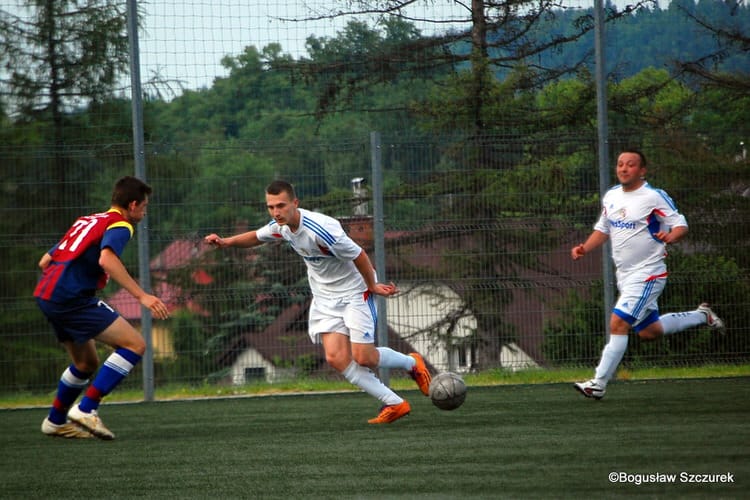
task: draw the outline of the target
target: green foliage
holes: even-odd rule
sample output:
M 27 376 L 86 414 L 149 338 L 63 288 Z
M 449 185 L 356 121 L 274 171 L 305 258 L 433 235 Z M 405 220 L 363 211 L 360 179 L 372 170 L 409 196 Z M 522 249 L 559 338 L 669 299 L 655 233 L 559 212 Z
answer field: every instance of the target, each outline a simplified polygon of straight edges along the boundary
M 725 2 L 684 0 L 671 0 L 667 8 L 647 5 L 615 19 L 605 25 L 605 48 L 606 72 L 616 80 L 636 74 L 647 68 L 661 68 L 672 65 L 677 61 L 698 61 L 707 59 L 721 70 L 732 73 L 747 72 L 747 54 L 742 51 L 728 51 L 728 42 L 705 28 L 699 28 L 694 18 L 701 19 L 704 23 L 727 32 L 742 32 L 741 28 L 750 26 L 750 6 L 739 2 Z M 586 60 L 589 70 L 593 71 L 592 49 L 594 45 L 593 30 L 579 40 L 567 44 L 563 50 L 551 50 L 542 54 L 538 62 L 543 67 L 570 66 L 581 60 Z M 593 8 L 558 10 L 535 29 L 546 34 L 552 32 L 571 32 L 577 20 L 593 18 Z M 616 6 L 607 3 L 609 14 Z
M 750 142 L 744 132 L 750 112 L 750 95 L 743 93 L 735 95 L 730 91 L 718 88 L 707 87 L 700 90 L 696 96 L 696 105 L 691 109 L 688 117 L 690 129 L 700 134 L 705 145 L 725 157 L 734 159 L 736 155 L 741 155 L 740 143 L 744 142 L 747 146 Z
M 240 145 L 229 142 L 209 144 L 199 152 L 198 157 L 184 160 L 192 164 L 201 182 L 197 183 L 188 175 L 182 174 L 179 178 L 184 180 L 187 191 L 180 201 L 188 205 L 182 210 L 174 213 L 175 219 L 168 222 L 176 227 L 209 228 L 213 231 L 222 228 L 234 228 L 238 221 L 247 221 L 255 225 L 265 222 L 267 217 L 263 195 L 265 186 L 274 176 L 275 166 L 269 159 L 260 157 L 248 151 Z M 165 177 L 165 185 L 172 184 L 171 178 Z M 228 199 L 223 193 L 230 193 Z M 227 182 L 232 183 L 227 190 Z
M 12 96 L 12 101 L 26 117 L 45 115 L 54 119 L 59 140 L 66 129 L 60 127 L 65 108 L 76 108 L 91 102 L 101 102 L 110 97 L 119 78 L 128 68 L 128 40 L 126 34 L 126 7 L 120 2 L 101 0 L 85 3 L 69 0 L 59 0 L 54 2 L 24 1 L 24 6 L 30 13 L 30 22 L 22 22 L 10 12 L 2 10 L 0 18 L 0 32 L 3 36 L 4 49 L 0 55 L 3 66 L 12 65 L 13 70 L 8 78 L 3 80 L 3 94 Z
M 321 361 L 320 357 L 313 354 L 305 354 L 293 359 L 285 359 L 278 355 L 274 356 L 273 363 L 277 368 L 293 369 L 295 378 L 301 377 L 303 378 L 308 376 L 321 369 Z
M 612 112 L 611 122 L 623 130 L 633 130 L 642 128 L 651 129 L 655 128 L 670 129 L 683 123 L 685 119 L 685 109 L 690 104 L 693 94 L 688 88 L 673 79 L 665 69 L 646 68 L 639 73 L 610 86 L 609 90 L 610 108 Z
M 306 46 L 311 58 L 301 60 L 297 69 L 306 82 L 310 83 L 317 98 L 316 113 L 319 118 L 336 111 L 355 109 L 359 106 L 366 108 L 373 102 L 372 95 L 389 95 L 388 108 L 397 114 L 405 109 L 407 103 L 398 98 L 402 95 L 396 90 L 406 82 L 422 82 L 443 71 L 424 65 L 423 58 L 440 57 L 439 48 L 429 48 L 425 45 L 420 45 L 420 32 L 411 24 L 399 18 L 386 16 L 376 27 L 372 28 L 362 21 L 349 21 L 343 31 L 333 38 L 311 36 L 307 40 Z
M 552 157 L 540 158 L 536 155 L 530 155 L 529 164 L 520 165 L 516 168 L 504 172 L 497 186 L 492 186 L 498 191 L 503 190 L 503 212 L 510 214 L 523 214 L 533 208 L 534 215 L 567 221 L 584 207 L 590 207 L 598 203 L 598 196 L 585 188 L 590 185 L 591 170 L 590 166 L 593 160 L 591 152 L 582 150 L 576 153 L 568 152 L 559 158 Z
M 537 93 L 536 102 L 539 112 L 539 117 L 552 127 L 561 127 L 569 131 L 572 127 L 578 130 L 593 130 L 595 126 L 596 109 L 595 92 L 595 83 L 591 74 L 585 70 L 581 70 L 575 79 L 568 79 L 549 83 Z
M 728 326 L 727 332 L 723 335 L 704 327 L 665 336 L 656 341 L 644 341 L 631 333 L 629 347 L 622 362 L 627 366 L 640 367 L 657 364 L 682 365 L 690 364 L 713 353 L 737 353 L 730 358 L 745 359 L 750 351 L 750 340 L 738 330 L 750 320 L 747 310 L 732 307 L 738 296 L 746 296 L 750 291 L 750 286 L 746 274 L 735 263 L 721 256 L 713 256 L 696 253 L 686 253 L 673 249 L 669 258 L 670 274 L 667 286 L 659 302 L 660 314 L 690 310 L 694 310 L 699 302 L 709 301 Z M 543 346 L 545 356 L 548 361 L 556 360 L 556 366 L 578 365 L 582 362 L 597 360 L 604 343 L 601 320 L 603 314 L 600 284 L 584 296 L 573 291 L 565 298 L 557 309 L 563 312 L 561 317 L 550 319 L 544 329 L 545 340 Z
M 296 255 L 290 260 L 292 251 L 285 245 L 268 245 L 254 250 L 254 258 L 246 259 L 246 250 L 222 250 L 225 263 L 232 262 L 232 266 L 223 266 L 222 269 L 230 269 L 231 273 L 212 272 L 214 281 L 209 285 L 198 288 L 194 286 L 188 292 L 209 311 L 212 328 L 202 344 L 212 360 L 224 358 L 233 344 L 245 345 L 243 337 L 262 332 L 282 311 L 307 299 L 309 292 L 306 281 L 304 265 Z
M 600 282 L 583 297 L 575 290 L 570 291 L 557 309 L 561 312 L 559 317 L 548 318 L 544 327 L 544 334 L 543 351 L 546 360 L 556 366 L 565 366 L 595 363 L 598 359 L 605 340 L 602 324 L 603 315 L 601 305 L 602 290 Z
M 11 263 L 4 272 L 0 273 L 0 289 L 4 297 L 13 298 L 7 302 L 3 309 L 10 311 L 16 305 L 21 306 L 21 301 L 29 300 L 40 274 L 37 264 L 42 254 L 50 248 L 38 248 L 32 245 L 23 244 L 12 246 L 0 245 L 0 262 Z M 50 247 L 55 242 L 49 241 Z M 15 239 L 15 235 L 6 235 L 11 236 Z
M 0 378 L 9 389 L 21 391 L 36 387 L 46 387 L 51 390 L 55 388 L 60 375 L 65 365 L 56 365 L 49 361 L 60 355 L 61 348 L 55 339 L 52 329 L 48 327 L 44 333 L 44 337 L 32 343 L 28 341 L 34 334 L 32 325 L 37 324 L 41 314 L 34 304 L 34 309 L 24 309 L 21 304 L 6 304 L 5 308 L 0 314 L 0 323 L 3 327 L 0 337 Z
M 558 246 L 570 230 L 588 229 L 598 210 L 595 134 L 595 91 L 590 69 L 579 67 L 575 78 L 544 80 L 545 69 L 586 58 L 558 47 L 531 60 L 501 60 L 502 70 L 454 43 L 464 35 L 450 34 L 449 41 L 423 36 L 410 22 L 386 16 L 375 27 L 354 21 L 332 38 L 308 38 L 309 58 L 294 60 L 277 44 L 248 48 L 221 61 L 229 72 L 206 90 L 187 90 L 167 103 L 153 96 L 145 102 L 148 177 L 155 190 L 149 215 L 157 251 L 176 239 L 258 226 L 267 220 L 262 190 L 270 179 L 284 177 L 295 183 L 306 206 L 343 215 L 351 212 L 350 176 L 370 171 L 367 137 L 372 130 L 384 132 L 386 212 L 389 228 L 419 232 L 425 244 L 452 242 L 439 267 L 402 264 L 414 277 L 449 280 L 480 321 L 475 341 L 492 352 L 517 335 L 502 315 L 512 298 L 510 289 L 525 286 L 522 271 L 549 271 L 537 256 Z M 748 267 L 747 236 L 731 227 L 748 219 L 746 163 L 737 158 L 739 141 L 747 141 L 750 100 L 735 90 L 696 83 L 647 62 L 658 52 L 694 60 L 714 45 L 705 38 L 684 39 L 694 30 L 675 20 L 686 12 L 708 12 L 707 2 L 684 2 L 665 11 L 638 11 L 612 25 L 609 40 L 616 40 L 609 87 L 612 154 L 622 145 L 640 144 L 651 160 L 649 179 L 672 194 L 691 223 L 689 258 L 702 254 L 706 260 L 692 262 L 704 275 L 732 277 L 709 290 L 689 282 L 725 308 L 745 289 Z M 10 115 L 9 91 L 2 89 L 0 140 L 0 255 L 8 269 L 0 275 L 0 287 L 8 297 L 27 297 L 37 276 L 35 262 L 80 212 L 106 209 L 113 180 L 133 171 L 129 101 L 109 95 L 106 85 L 123 62 L 120 46 L 107 45 L 121 34 L 122 19 L 117 10 L 99 11 L 100 18 L 87 18 L 98 31 L 93 41 L 116 52 L 110 63 L 71 69 L 70 91 L 82 98 L 56 117 L 30 109 L 46 103 L 28 101 L 28 114 Z M 245 333 L 263 329 L 278 311 L 307 299 L 303 264 L 276 248 L 254 262 L 242 251 L 225 251 L 211 267 L 216 282 L 186 289 L 223 326 L 213 330 L 193 324 L 203 320 L 179 318 L 190 337 L 214 354 Z M 551 353 L 563 348 L 559 338 L 597 329 L 596 305 L 570 298 L 576 307 L 587 312 L 582 323 L 551 325 Z M 573 34 L 589 28 L 587 12 L 559 12 L 547 21 L 563 27 L 548 34 Z M 674 347 L 675 359 L 686 359 L 689 352 L 717 347 L 712 337 Z M 561 355 L 587 359 L 598 344 L 580 340 L 579 357 L 566 351 Z M 729 62 L 747 57 L 747 50 L 734 48 L 720 68 L 736 72 Z M 163 373 L 182 374 L 187 367 L 164 360 Z M 665 306 L 682 273 L 674 272 L 665 297 Z M 137 259 L 132 244 L 123 259 L 131 269 Z M 3 40 L 13 34 L 12 23 L 0 23 Z M 51 82 L 42 77 L 28 88 L 32 93 Z M 715 20 L 726 21 L 726 6 L 718 6 Z M 738 5 L 737 20 L 744 19 L 749 9 Z M 697 292 L 674 306 L 695 303 Z M 590 40 L 581 40 L 578 50 L 590 51 Z M 202 370 L 204 358 L 186 360 Z M 98 22 L 113 15 L 118 18 L 105 27 Z M 497 64 L 503 50 L 487 54 Z M 741 314 L 729 324 L 748 324 Z M 47 3 L 63 10 L 70 2 Z M 738 235 L 729 243 L 716 235 Z M 259 304 L 248 297 L 264 296 Z
M 215 364 L 214 360 L 206 349 L 201 347 L 206 345 L 206 341 L 209 336 L 208 331 L 198 316 L 186 311 L 177 311 L 172 315 L 167 327 L 173 334 L 174 352 L 179 354 L 173 357 L 168 357 L 156 360 L 155 369 L 158 378 L 163 377 L 165 380 L 187 382 L 194 384 L 203 383 Z

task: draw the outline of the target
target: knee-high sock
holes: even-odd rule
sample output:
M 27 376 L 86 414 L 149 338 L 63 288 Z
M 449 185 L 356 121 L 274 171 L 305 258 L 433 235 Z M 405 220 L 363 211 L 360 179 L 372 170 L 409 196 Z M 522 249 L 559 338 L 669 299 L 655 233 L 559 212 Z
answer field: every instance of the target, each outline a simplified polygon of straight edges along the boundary
M 91 385 L 86 392 L 79 405 L 80 409 L 85 412 L 90 412 L 98 408 L 102 398 L 111 392 L 130 372 L 133 368 L 140 360 L 141 356 L 127 349 L 119 348 L 108 357 Z
M 352 384 L 360 388 L 368 394 L 376 398 L 386 405 L 400 404 L 404 400 L 382 383 L 382 381 L 376 377 L 372 371 L 352 361 L 341 374 Z
M 58 386 L 57 392 L 48 416 L 49 420 L 55 424 L 62 424 L 66 422 L 68 409 L 71 407 L 88 383 L 91 373 L 83 373 L 72 364 L 62 373 Z
M 628 340 L 628 335 L 610 335 L 609 341 L 603 350 L 599 364 L 596 368 L 595 375 L 595 379 L 600 385 L 605 386 L 612 379 L 623 356 L 627 348 Z
M 414 358 L 396 351 L 390 348 L 384 347 L 378 347 L 377 350 L 379 353 L 379 360 L 378 367 L 387 368 L 399 368 L 410 371 L 416 362 Z
M 687 312 L 670 313 L 660 316 L 659 320 L 662 324 L 665 335 L 676 333 L 687 329 L 707 323 L 706 315 L 700 311 L 689 311 Z

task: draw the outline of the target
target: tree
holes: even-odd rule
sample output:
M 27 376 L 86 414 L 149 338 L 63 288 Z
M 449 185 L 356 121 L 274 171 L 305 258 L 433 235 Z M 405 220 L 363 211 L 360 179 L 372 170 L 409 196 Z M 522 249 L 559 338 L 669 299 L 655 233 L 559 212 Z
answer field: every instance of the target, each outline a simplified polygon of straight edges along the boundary
M 750 51 L 750 6 L 744 6 L 742 1 L 731 0 L 723 2 L 713 2 L 701 1 L 695 7 L 681 4 L 676 7 L 705 32 L 713 36 L 717 43 L 714 51 L 696 60 L 680 59 L 674 63 L 678 70 L 709 87 L 719 87 L 733 91 L 739 97 L 746 97 L 750 91 L 750 74 L 747 69 L 747 62 Z M 721 64 L 731 60 L 736 57 L 744 71 L 730 73 L 721 68 Z
M 403 111 L 412 111 L 433 133 L 447 137 L 439 165 L 434 165 L 434 175 L 416 187 L 417 194 L 444 201 L 433 207 L 442 223 L 425 227 L 419 236 L 424 241 L 447 243 L 438 275 L 432 267 L 410 266 L 416 280 L 443 281 L 454 290 L 477 319 L 476 344 L 485 346 L 479 364 L 483 367 L 497 365 L 502 344 L 515 340 L 513 328 L 504 318 L 504 309 L 513 299 L 513 291 L 526 287 L 520 269 L 550 272 L 527 254 L 559 242 L 561 224 L 525 222 L 534 217 L 524 196 L 532 180 L 539 185 L 542 203 L 550 206 L 550 218 L 567 214 L 557 193 L 569 192 L 570 185 L 578 180 L 580 167 L 563 171 L 557 162 L 539 165 L 546 155 L 532 149 L 541 138 L 506 145 L 499 134 L 523 130 L 530 138 L 544 130 L 534 91 L 582 67 L 583 58 L 570 65 L 546 66 L 539 63 L 542 54 L 561 49 L 566 44 L 580 39 L 593 30 L 592 11 L 584 11 L 564 30 L 548 30 L 557 15 L 557 2 L 473 0 L 470 4 L 450 1 L 444 2 L 462 9 L 463 15 L 452 19 L 453 29 L 425 37 L 417 30 L 405 31 L 411 0 L 353 1 L 356 11 L 330 13 L 331 18 L 343 15 L 375 15 L 383 17 L 376 26 L 387 27 L 382 37 L 361 22 L 350 22 L 337 39 L 308 39 L 311 62 L 300 67 L 303 75 L 318 86 L 318 119 L 355 109 L 381 88 L 398 89 L 404 81 L 418 80 L 426 83 L 420 94 L 411 94 L 412 102 L 402 103 Z M 403 187 L 388 195 L 396 198 L 413 196 L 415 188 Z M 610 9 L 608 18 L 613 19 L 626 14 Z M 493 283 L 488 286 L 474 284 L 481 277 Z M 391 39 L 390 33 L 407 34 Z M 475 224 L 489 230 L 475 231 Z M 564 145 L 555 146 L 561 154 Z
M 96 161 L 84 161 L 69 152 L 71 143 L 82 141 L 80 131 L 71 125 L 76 116 L 90 103 L 102 103 L 113 95 L 118 80 L 128 67 L 127 19 L 124 2 L 113 0 L 93 0 L 85 2 L 74 0 L 25 0 L 18 11 L 0 10 L 0 60 L 4 70 L 0 74 L 0 96 L 5 101 L 6 111 L 17 124 L 32 123 L 39 142 L 47 152 L 38 154 L 29 170 L 38 178 L 44 178 L 58 186 L 69 183 L 72 189 L 45 191 L 44 196 L 50 209 L 50 215 L 38 218 L 58 230 L 70 221 L 71 214 L 58 210 L 70 199 L 78 200 L 85 199 L 85 182 L 102 168 Z M 25 193 L 27 199 L 36 199 L 35 193 Z M 92 140 L 100 130 L 91 134 L 87 140 Z
M 111 95 L 117 80 L 128 69 L 128 42 L 126 28 L 127 17 L 124 3 L 116 0 L 98 0 L 84 3 L 73 0 L 25 0 L 24 5 L 29 17 L 0 9 L 0 33 L 3 43 L 2 61 L 8 76 L 0 81 L 3 95 L 16 110 L 18 115 L 26 117 L 51 117 L 58 135 L 62 133 L 61 127 L 64 113 L 80 107 L 92 101 L 101 101 Z M 56 145 L 63 138 L 56 135 Z
M 462 126 L 479 134 L 485 132 L 484 109 L 492 101 L 493 81 L 519 67 L 526 68 L 526 78 L 515 81 L 519 90 L 541 87 L 544 83 L 575 72 L 584 61 L 577 61 L 567 66 L 547 67 L 539 63 L 543 54 L 560 51 L 564 45 L 580 39 L 593 30 L 593 17 L 590 10 L 583 11 L 573 19 L 566 30 L 551 29 L 553 20 L 562 12 L 559 2 L 552 0 L 472 0 L 470 4 L 454 0 L 446 0 L 441 4 L 461 13 L 456 16 L 434 14 L 434 17 L 414 14 L 415 4 L 424 3 L 431 13 L 445 12 L 434 2 L 416 2 L 412 0 L 354 0 L 350 11 L 333 10 L 317 17 L 369 16 L 378 17 L 378 25 L 385 26 L 388 37 L 380 39 L 367 32 L 363 23 L 352 21 L 339 39 L 308 39 L 308 48 L 313 60 L 301 68 L 304 75 L 313 81 L 325 83 L 319 87 L 318 106 L 319 118 L 346 108 L 355 94 L 365 92 L 377 85 L 416 77 L 425 79 L 457 73 L 467 73 L 466 77 L 452 82 L 467 88 L 457 92 L 469 98 L 462 100 L 466 122 Z M 438 26 L 449 25 L 451 29 L 425 36 L 413 27 L 408 32 L 403 29 L 418 17 L 420 21 Z M 608 20 L 614 20 L 652 2 L 645 0 L 636 3 L 619 12 L 612 7 L 608 13 Z M 394 37 L 393 32 L 408 36 Z

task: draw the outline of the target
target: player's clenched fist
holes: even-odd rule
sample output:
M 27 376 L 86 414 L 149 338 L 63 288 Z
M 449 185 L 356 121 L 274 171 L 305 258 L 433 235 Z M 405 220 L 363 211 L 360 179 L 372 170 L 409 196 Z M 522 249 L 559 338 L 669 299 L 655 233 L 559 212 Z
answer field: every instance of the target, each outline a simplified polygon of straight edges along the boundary
M 579 244 L 571 249 L 571 256 L 573 260 L 577 260 L 584 256 L 586 252 L 583 244 Z
M 207 235 L 204 239 L 205 243 L 220 248 L 224 248 L 228 246 L 224 239 L 220 237 L 216 234 L 212 233 L 213 234 Z

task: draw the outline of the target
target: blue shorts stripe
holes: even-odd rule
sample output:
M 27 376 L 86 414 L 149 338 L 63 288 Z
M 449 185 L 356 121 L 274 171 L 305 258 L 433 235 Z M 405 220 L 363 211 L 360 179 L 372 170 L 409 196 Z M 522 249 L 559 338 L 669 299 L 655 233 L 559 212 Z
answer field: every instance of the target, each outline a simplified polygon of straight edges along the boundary
M 368 292 L 367 297 L 367 303 L 370 309 L 375 324 L 377 324 L 377 309 L 374 298 L 374 295 Z
M 639 300 L 633 310 L 633 317 L 639 317 L 650 296 L 651 292 L 653 288 L 653 281 L 647 281 L 642 294 Z

